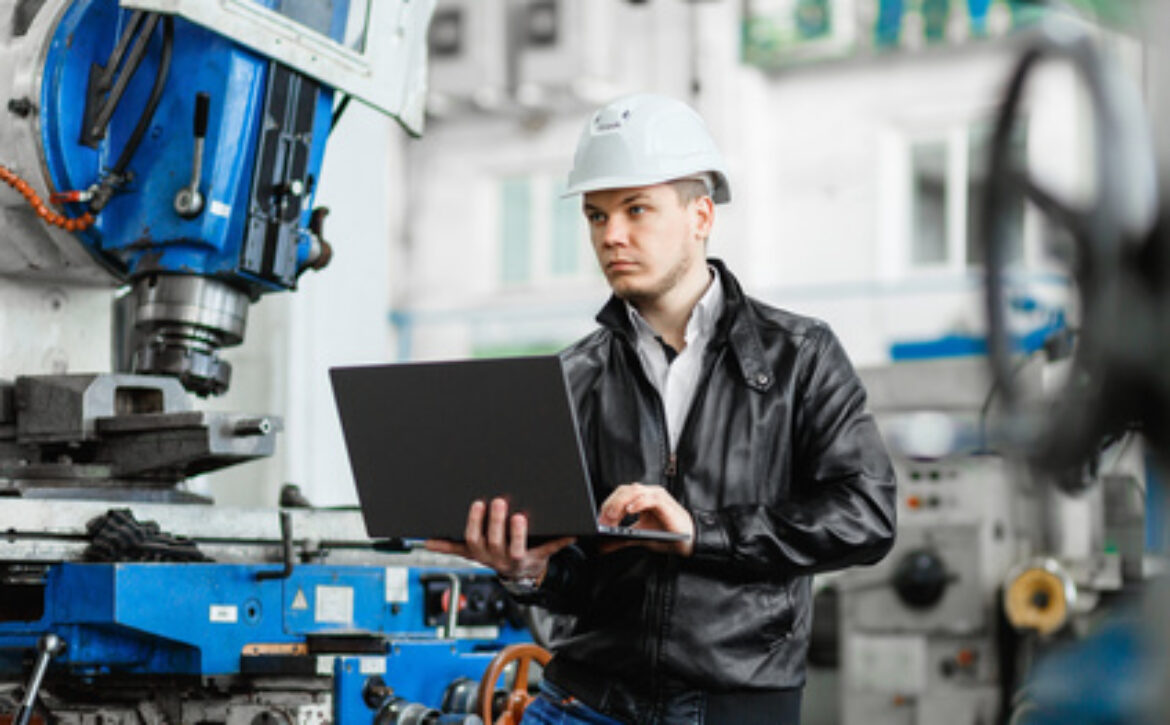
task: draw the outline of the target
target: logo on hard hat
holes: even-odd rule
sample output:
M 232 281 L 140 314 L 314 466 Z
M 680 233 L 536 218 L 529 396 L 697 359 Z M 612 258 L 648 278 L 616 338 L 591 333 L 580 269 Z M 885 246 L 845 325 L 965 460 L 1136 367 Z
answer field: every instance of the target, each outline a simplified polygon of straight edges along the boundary
M 622 112 L 619 119 L 614 121 L 608 122 L 603 121 L 600 113 L 594 120 L 595 130 L 600 131 L 608 131 L 620 128 L 623 123 L 628 120 L 631 114 L 631 110 L 627 109 Z

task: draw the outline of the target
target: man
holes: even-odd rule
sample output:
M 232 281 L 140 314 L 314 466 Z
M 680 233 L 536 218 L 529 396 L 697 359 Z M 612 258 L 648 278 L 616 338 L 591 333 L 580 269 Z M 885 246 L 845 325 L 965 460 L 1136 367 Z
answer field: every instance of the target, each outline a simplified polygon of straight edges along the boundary
M 593 115 L 580 138 L 568 191 L 581 194 L 593 246 L 614 295 L 597 317 L 602 327 L 563 353 L 591 476 L 600 498 L 600 522 L 683 533 L 683 541 L 645 543 L 560 540 L 526 548 L 526 518 L 509 512 L 503 499 L 471 504 L 464 543 L 431 541 L 431 549 L 463 555 L 493 568 L 520 599 L 577 616 L 572 635 L 557 644 L 539 697 L 526 712 L 524 723 L 797 723 L 811 617 L 810 574 L 880 560 L 894 538 L 895 485 L 892 469 L 874 423 L 864 411 L 865 393 L 838 341 L 823 323 L 775 309 L 746 296 L 723 263 L 706 257 L 706 241 L 714 222 L 714 206 L 731 198 L 723 161 L 699 116 L 681 101 L 640 94 L 611 103 Z

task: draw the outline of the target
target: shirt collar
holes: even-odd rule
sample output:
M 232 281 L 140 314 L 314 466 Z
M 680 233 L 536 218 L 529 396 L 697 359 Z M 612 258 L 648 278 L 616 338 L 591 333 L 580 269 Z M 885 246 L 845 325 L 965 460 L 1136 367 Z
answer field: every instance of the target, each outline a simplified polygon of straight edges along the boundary
M 724 304 L 723 286 L 717 270 L 709 265 L 710 281 L 708 287 L 691 312 L 685 332 L 685 338 L 688 344 L 696 335 L 711 336 L 723 310 Z M 624 302 L 632 326 L 639 337 L 647 335 L 654 337 L 660 336 L 630 302 Z

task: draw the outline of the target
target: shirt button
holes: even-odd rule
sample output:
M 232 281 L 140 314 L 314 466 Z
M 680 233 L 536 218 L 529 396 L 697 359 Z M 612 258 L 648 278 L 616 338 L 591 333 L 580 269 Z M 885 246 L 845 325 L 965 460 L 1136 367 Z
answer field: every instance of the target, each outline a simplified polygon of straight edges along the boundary
M 762 386 L 767 385 L 770 379 L 766 373 L 758 373 L 756 377 L 756 383 Z

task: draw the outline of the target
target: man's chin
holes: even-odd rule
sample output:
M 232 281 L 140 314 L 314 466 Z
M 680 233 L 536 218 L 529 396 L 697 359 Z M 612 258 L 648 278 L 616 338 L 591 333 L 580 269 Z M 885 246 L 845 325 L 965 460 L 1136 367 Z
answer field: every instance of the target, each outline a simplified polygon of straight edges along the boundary
M 617 275 L 609 278 L 609 284 L 614 294 L 621 299 L 632 302 L 639 298 L 644 294 L 644 290 L 635 281 L 624 275 Z
M 640 287 L 631 287 L 627 289 L 619 289 L 614 286 L 613 291 L 616 297 L 639 308 L 645 303 L 650 302 L 656 299 L 656 295 Z

